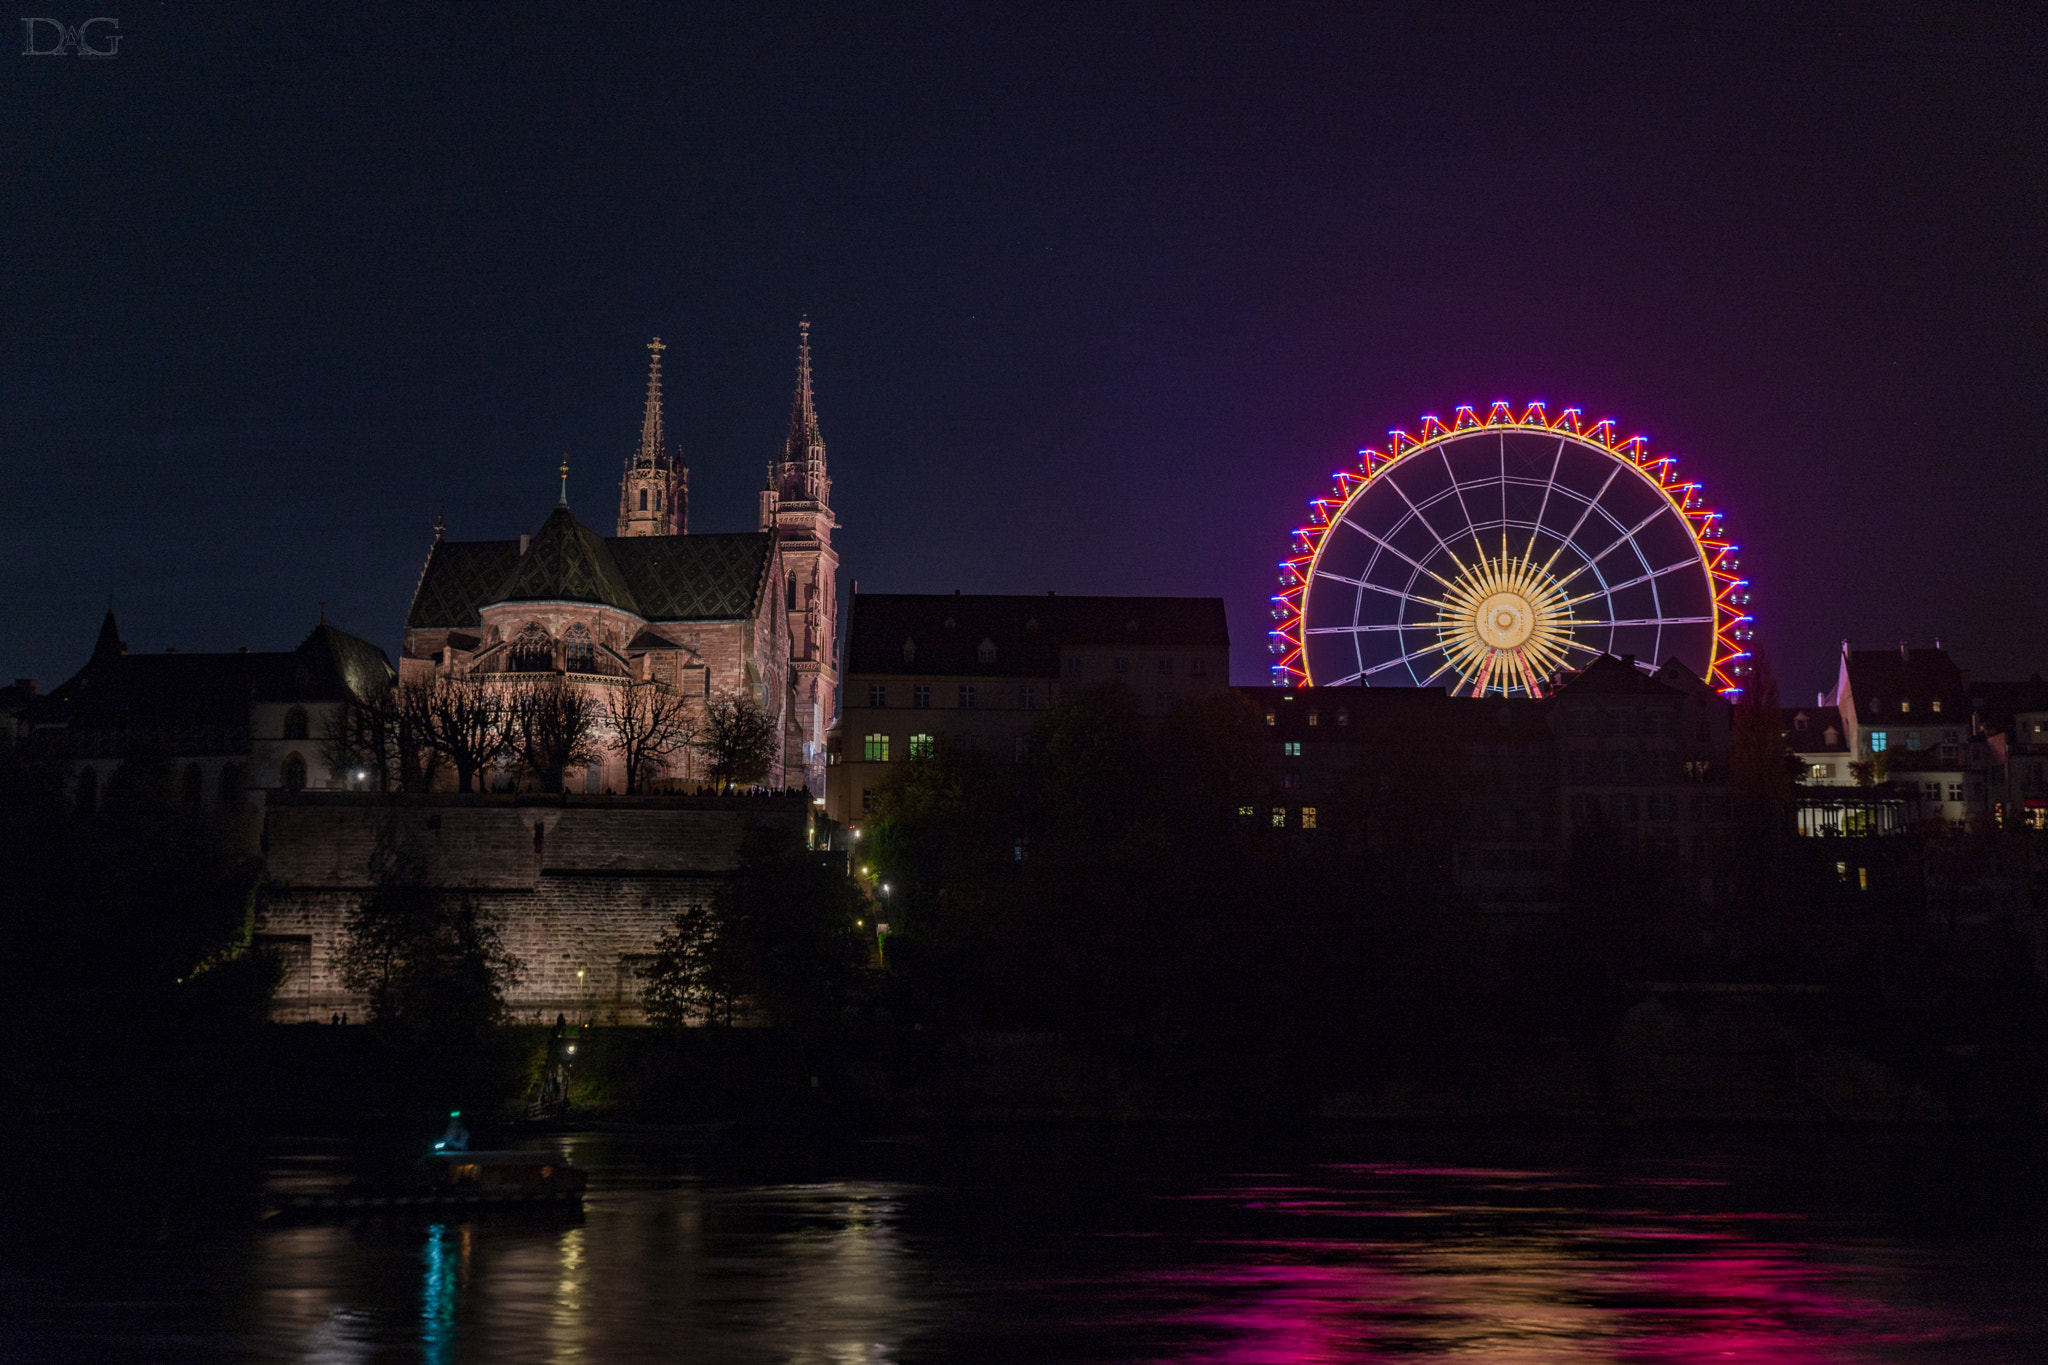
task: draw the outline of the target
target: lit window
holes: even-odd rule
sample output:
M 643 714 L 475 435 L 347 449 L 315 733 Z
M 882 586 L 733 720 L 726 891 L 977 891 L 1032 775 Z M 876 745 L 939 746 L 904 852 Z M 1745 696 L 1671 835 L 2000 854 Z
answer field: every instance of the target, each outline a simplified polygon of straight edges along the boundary
M 1884 752 L 1887 747 L 1887 737 L 1884 731 L 1875 731 L 1870 738 L 1870 746 L 1873 753 Z
M 1286 810 L 1283 806 L 1271 809 L 1271 826 L 1277 828 L 1284 828 L 1286 823 Z
M 1265 714 L 1265 722 L 1268 726 L 1272 726 L 1276 724 L 1276 718 L 1275 713 L 1272 709 L 1268 709 Z
M 1899 710 L 1900 714 L 1910 714 L 1911 710 L 1911 704 L 1910 699 L 1901 699 L 1899 706 Z
M 1037 691 L 1035 685 L 1026 684 L 1019 688 L 1019 709 L 1030 711 L 1037 709 Z
M 909 737 L 907 750 L 909 758 L 930 758 L 934 753 L 934 738 L 929 734 L 915 734 Z
M 1172 658 L 1163 656 L 1157 660 L 1158 673 L 1162 676 L 1172 676 L 1174 670 Z
M 1317 828 L 1317 807 L 1302 807 L 1301 812 L 1301 828 L 1305 830 L 1312 830 Z
M 872 708 L 887 708 L 887 690 L 885 685 L 871 684 L 868 689 L 868 705 Z
M 889 736 L 884 733 L 875 733 L 864 736 L 864 759 L 870 762 L 887 762 L 889 758 Z
M 974 709 L 976 704 L 976 688 L 972 685 L 961 685 L 958 690 L 958 705 L 960 709 Z
M 928 709 L 930 705 L 930 686 L 921 684 L 913 686 L 913 708 L 918 709 Z
M 1869 890 L 1869 875 L 1867 867 L 1859 866 L 1857 870 L 1858 876 L 1859 889 L 1865 891 Z
M 1933 713 L 1940 714 L 1942 710 L 1942 705 L 1940 697 L 1934 697 L 1931 702 L 1931 709 Z
M 1241 818 L 1250 818 L 1254 816 L 1255 812 L 1255 808 L 1250 805 L 1244 805 L 1239 807 L 1238 813 Z
M 986 664 L 996 662 L 997 648 L 992 639 L 985 638 L 977 648 L 977 661 Z
M 1319 726 L 1319 713 L 1314 710 L 1309 710 L 1307 718 L 1307 724 L 1312 727 Z
M 1283 755 L 1289 757 L 1299 757 L 1301 753 L 1301 741 L 1288 741 L 1283 743 Z

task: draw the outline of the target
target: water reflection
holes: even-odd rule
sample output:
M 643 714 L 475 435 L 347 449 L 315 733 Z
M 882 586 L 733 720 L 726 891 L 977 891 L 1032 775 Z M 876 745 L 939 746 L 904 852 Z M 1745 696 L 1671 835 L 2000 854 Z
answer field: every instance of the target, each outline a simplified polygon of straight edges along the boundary
M 1217 1157 L 1154 1146 L 1034 1137 L 806 1153 L 790 1171 L 717 1166 L 670 1139 L 580 1138 L 574 1156 L 594 1174 L 584 1214 L 255 1227 L 240 1221 L 160 1247 L 109 1239 L 73 1249 L 37 1231 L 0 1244 L 0 1355 L 12 1359 L 508 1362 L 578 1365 L 645 1360 L 882 1365 L 934 1360 L 1195 1361 L 1250 1365 L 1421 1358 L 1509 1362 L 1795 1362 L 1907 1358 L 1932 1363 L 2048 1359 L 2048 1258 L 2031 1217 L 1928 1225 L 1921 1214 L 1990 1199 L 2038 1210 L 2021 1165 L 1998 1166 L 1988 1188 L 1915 1190 L 1927 1163 L 1856 1143 L 1708 1158 L 1561 1160 L 1528 1144 L 1479 1162 L 1332 1162 L 1306 1157 L 1232 1175 Z M 275 1180 L 303 1181 L 309 1163 L 279 1160 Z

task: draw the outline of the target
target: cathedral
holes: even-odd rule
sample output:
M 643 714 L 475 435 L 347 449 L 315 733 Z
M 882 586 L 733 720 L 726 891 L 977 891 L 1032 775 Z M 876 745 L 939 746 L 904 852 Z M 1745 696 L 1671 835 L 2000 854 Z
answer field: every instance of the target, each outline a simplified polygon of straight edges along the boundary
M 511 541 L 453 541 L 437 533 L 409 609 L 399 673 L 403 681 L 445 676 L 500 678 L 551 673 L 603 694 L 627 683 L 651 680 L 694 698 L 744 697 L 780 723 L 784 741 L 765 783 L 772 788 L 804 787 L 823 796 L 827 732 L 836 718 L 837 568 L 825 451 L 815 410 L 807 322 L 801 325 L 795 396 L 780 457 L 770 461 L 754 532 L 690 534 L 688 467 L 664 434 L 660 339 L 653 342 L 639 446 L 626 461 L 613 536 L 602 536 L 577 520 L 563 497 L 536 532 Z M 609 753 L 571 780 L 585 792 L 625 791 L 625 776 L 618 754 Z M 662 778 L 685 785 L 700 777 L 698 760 L 684 754 Z

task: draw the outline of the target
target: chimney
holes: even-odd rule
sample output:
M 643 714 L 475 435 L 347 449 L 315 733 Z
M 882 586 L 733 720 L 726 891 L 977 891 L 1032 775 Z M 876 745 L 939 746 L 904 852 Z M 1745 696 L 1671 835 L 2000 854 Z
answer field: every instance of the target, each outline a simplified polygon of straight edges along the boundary
M 1907 642 L 1902 640 L 1899 645 L 1899 650 L 1902 661 L 1908 661 L 1908 646 Z
M 519 553 L 521 557 L 529 550 L 532 537 L 530 533 L 522 533 L 519 539 Z

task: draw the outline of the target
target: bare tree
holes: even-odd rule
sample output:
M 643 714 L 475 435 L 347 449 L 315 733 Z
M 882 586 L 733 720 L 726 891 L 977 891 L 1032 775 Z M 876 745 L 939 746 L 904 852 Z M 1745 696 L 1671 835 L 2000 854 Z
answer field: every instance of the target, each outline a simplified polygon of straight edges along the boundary
M 430 684 L 416 681 L 360 698 L 351 695 L 327 722 L 323 739 L 324 755 L 332 771 L 361 773 L 372 790 L 424 791 L 430 786 L 438 756 L 431 738 L 431 728 L 419 702 Z
M 598 762 L 603 757 L 597 734 L 604 708 L 585 689 L 556 676 L 517 683 L 508 692 L 507 743 L 519 762 L 539 779 L 545 792 L 561 792 L 568 769 Z
M 496 760 L 507 744 L 509 703 L 505 691 L 481 679 L 444 677 L 419 685 L 405 695 L 406 709 L 427 744 L 456 770 L 459 791 L 471 792 L 480 773 Z
M 745 696 L 731 695 L 713 700 L 706 709 L 704 732 L 698 746 L 705 752 L 710 776 L 723 789 L 757 782 L 767 774 L 781 737 L 777 723 Z
M 624 759 L 627 794 L 638 794 L 651 774 L 663 767 L 670 758 L 696 744 L 701 729 L 696 706 L 682 693 L 654 680 L 627 683 L 614 691 L 606 707 L 614 740 L 613 747 Z

